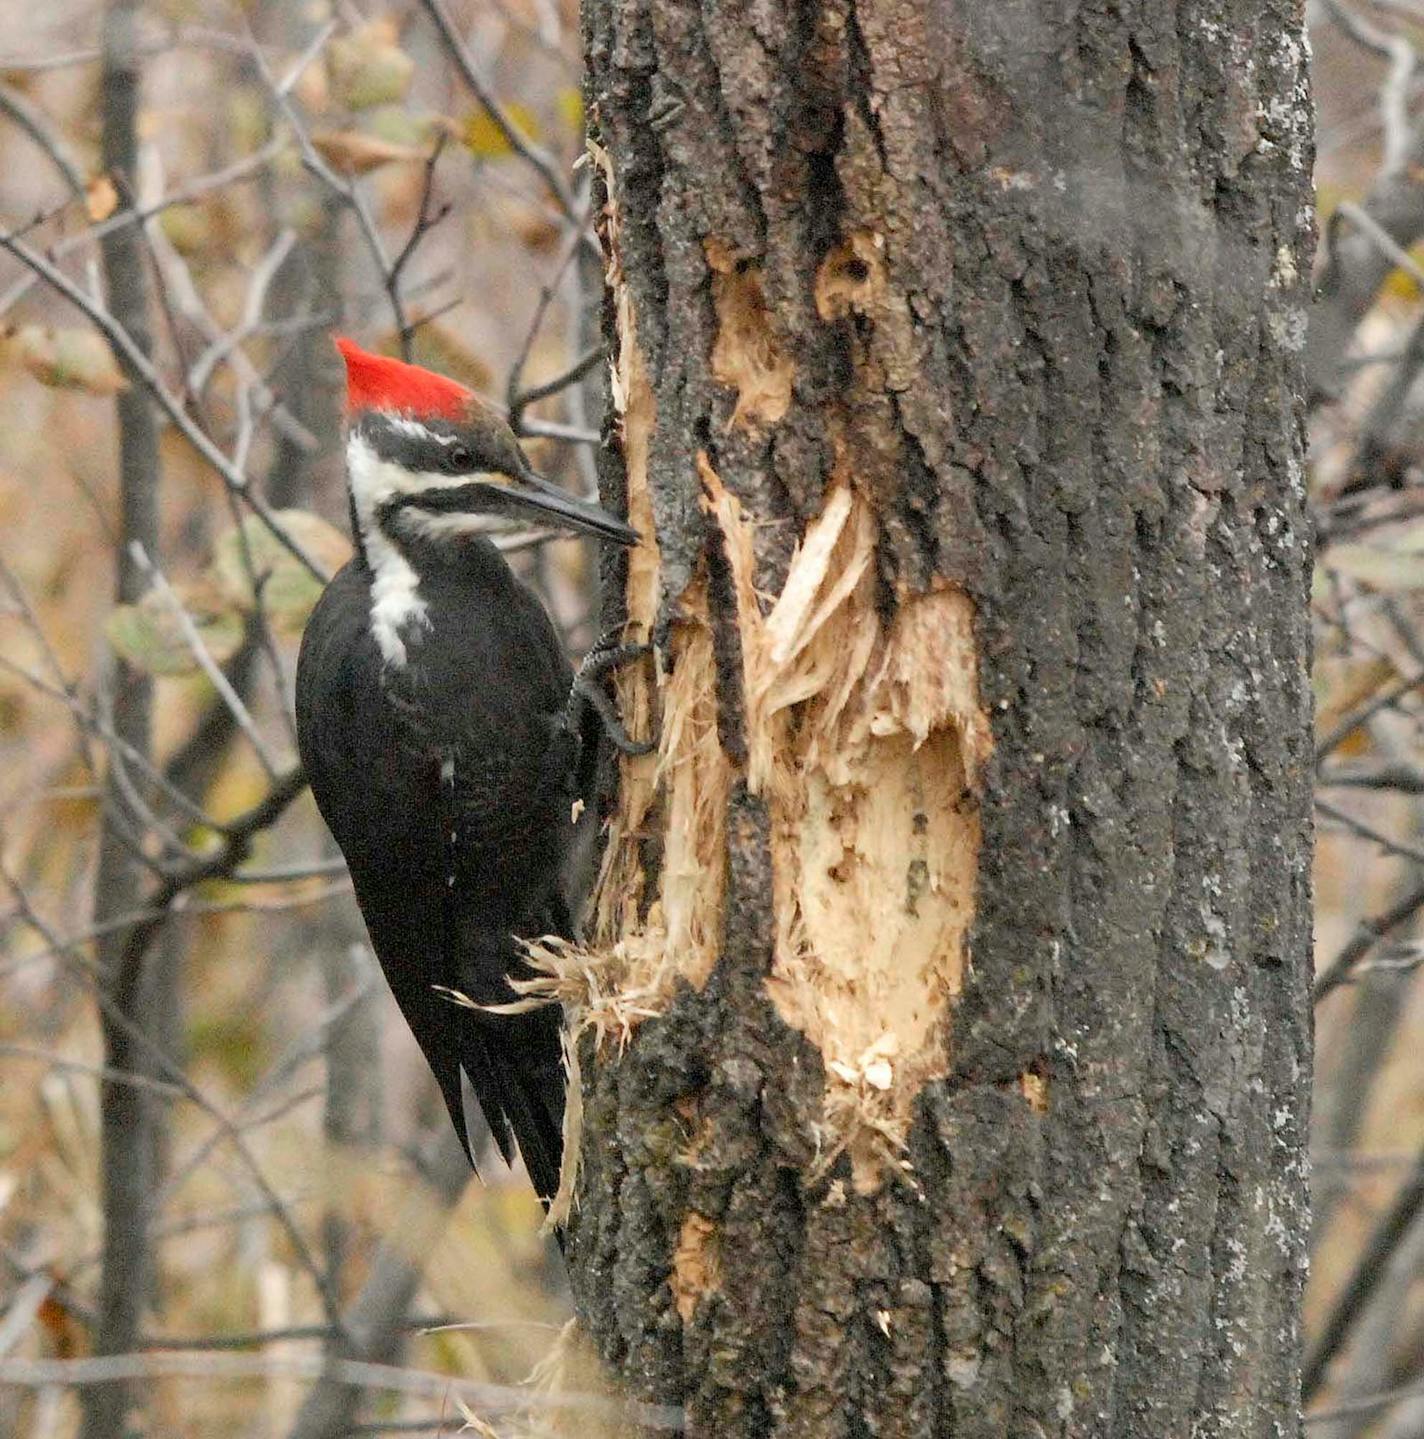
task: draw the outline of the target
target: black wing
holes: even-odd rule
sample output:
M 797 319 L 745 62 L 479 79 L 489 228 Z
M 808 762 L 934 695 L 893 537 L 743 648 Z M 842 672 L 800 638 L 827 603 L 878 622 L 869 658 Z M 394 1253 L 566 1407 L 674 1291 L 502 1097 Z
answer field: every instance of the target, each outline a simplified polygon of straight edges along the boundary
M 382 684 L 382 659 L 369 629 L 369 571 L 355 560 L 328 586 L 305 631 L 297 677 L 297 721 L 300 752 L 318 805 L 345 857 L 374 949 L 400 1008 L 433 1071 L 453 1123 L 468 1149 L 463 1073 L 506 1161 L 517 1141 L 537 1194 L 547 1203 L 558 1187 L 564 1093 L 559 1014 L 554 1006 L 517 1016 L 496 1016 L 463 1008 L 441 991 L 456 990 L 486 1004 L 513 998 L 506 980 L 523 968 L 512 935 L 567 931 L 566 909 L 557 899 L 558 844 L 539 843 L 553 813 L 567 818 L 568 750 L 556 717 L 545 712 L 559 692 L 559 654 L 547 680 L 532 687 L 538 703 L 517 717 L 530 731 L 509 748 L 535 764 L 532 774 L 491 772 L 488 728 L 510 722 L 497 708 L 508 688 L 475 674 L 445 681 L 464 693 L 409 694 Z M 458 675 L 436 653 L 426 674 Z M 499 836 L 490 848 L 491 823 Z

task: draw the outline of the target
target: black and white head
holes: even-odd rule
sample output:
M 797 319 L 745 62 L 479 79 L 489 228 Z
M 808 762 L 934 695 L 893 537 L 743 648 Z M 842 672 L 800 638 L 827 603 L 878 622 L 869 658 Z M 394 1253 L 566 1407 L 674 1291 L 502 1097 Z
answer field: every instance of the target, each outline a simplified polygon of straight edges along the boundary
M 448 540 L 524 525 L 541 524 L 628 545 L 638 543 L 638 532 L 598 506 L 577 499 L 535 473 L 508 424 L 471 392 L 453 380 L 417 366 L 364 351 L 348 338 L 335 340 L 347 368 L 347 466 L 353 519 L 363 550 L 384 544 L 402 549 L 415 542 Z

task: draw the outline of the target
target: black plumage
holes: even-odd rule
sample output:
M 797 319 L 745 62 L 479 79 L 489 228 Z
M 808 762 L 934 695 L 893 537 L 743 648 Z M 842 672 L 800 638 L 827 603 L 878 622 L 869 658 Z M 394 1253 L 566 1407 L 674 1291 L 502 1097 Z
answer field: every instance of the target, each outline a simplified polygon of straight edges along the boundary
M 466 1139 L 462 1068 L 507 1161 L 512 1131 L 539 1197 L 547 1201 L 558 1187 L 564 1090 L 556 1007 L 516 1015 L 488 1015 L 459 1006 L 443 990 L 454 990 L 483 1005 L 515 999 L 507 979 L 525 971 L 513 938 L 573 934 L 562 874 L 572 839 L 580 738 L 570 721 L 572 674 L 553 626 L 535 595 L 517 581 L 490 541 L 471 536 L 421 547 L 411 557 L 432 624 L 411 641 L 411 661 L 400 668 L 386 664 L 371 631 L 372 568 L 359 554 L 330 583 L 306 627 L 298 669 L 296 699 L 301 756 L 319 807 L 347 861 L 371 941 L 398 1003 L 433 1071 L 457 1131 Z
M 517 1144 L 537 1193 L 547 1205 L 558 1188 L 565 1084 L 557 1006 L 499 1015 L 484 1008 L 517 999 L 509 980 L 530 974 L 518 941 L 545 935 L 574 936 L 569 864 L 600 725 L 620 747 L 635 753 L 598 685 L 599 676 L 638 648 L 604 646 L 573 675 L 552 621 L 483 532 L 509 522 L 540 522 L 630 545 L 639 538 L 627 524 L 536 475 L 505 422 L 454 381 L 337 340 L 348 374 L 348 476 L 357 554 L 327 586 L 305 629 L 296 676 L 298 746 L 318 806 L 344 855 L 374 950 L 405 1018 L 429 1063 L 458 1133 L 470 1149 L 465 1102 L 468 1087 L 507 1162 Z

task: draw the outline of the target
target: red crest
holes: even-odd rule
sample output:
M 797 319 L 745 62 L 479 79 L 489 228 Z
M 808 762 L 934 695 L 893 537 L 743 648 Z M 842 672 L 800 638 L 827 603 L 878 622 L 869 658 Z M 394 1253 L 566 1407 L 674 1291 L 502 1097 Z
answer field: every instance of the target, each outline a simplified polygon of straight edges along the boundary
M 455 381 L 426 369 L 392 358 L 365 351 L 349 338 L 337 336 L 334 343 L 345 361 L 347 377 L 347 415 L 368 409 L 395 411 L 417 417 L 459 420 L 468 416 L 472 392 Z

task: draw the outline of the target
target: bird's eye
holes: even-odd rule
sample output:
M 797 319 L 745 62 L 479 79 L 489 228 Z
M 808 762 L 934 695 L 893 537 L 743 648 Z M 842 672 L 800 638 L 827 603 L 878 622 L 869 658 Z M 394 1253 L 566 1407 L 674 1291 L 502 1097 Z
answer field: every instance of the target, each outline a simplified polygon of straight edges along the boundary
M 473 469 L 474 463 L 472 452 L 468 447 L 462 444 L 456 444 L 448 448 L 445 452 L 446 468 L 453 472 L 464 472 Z

